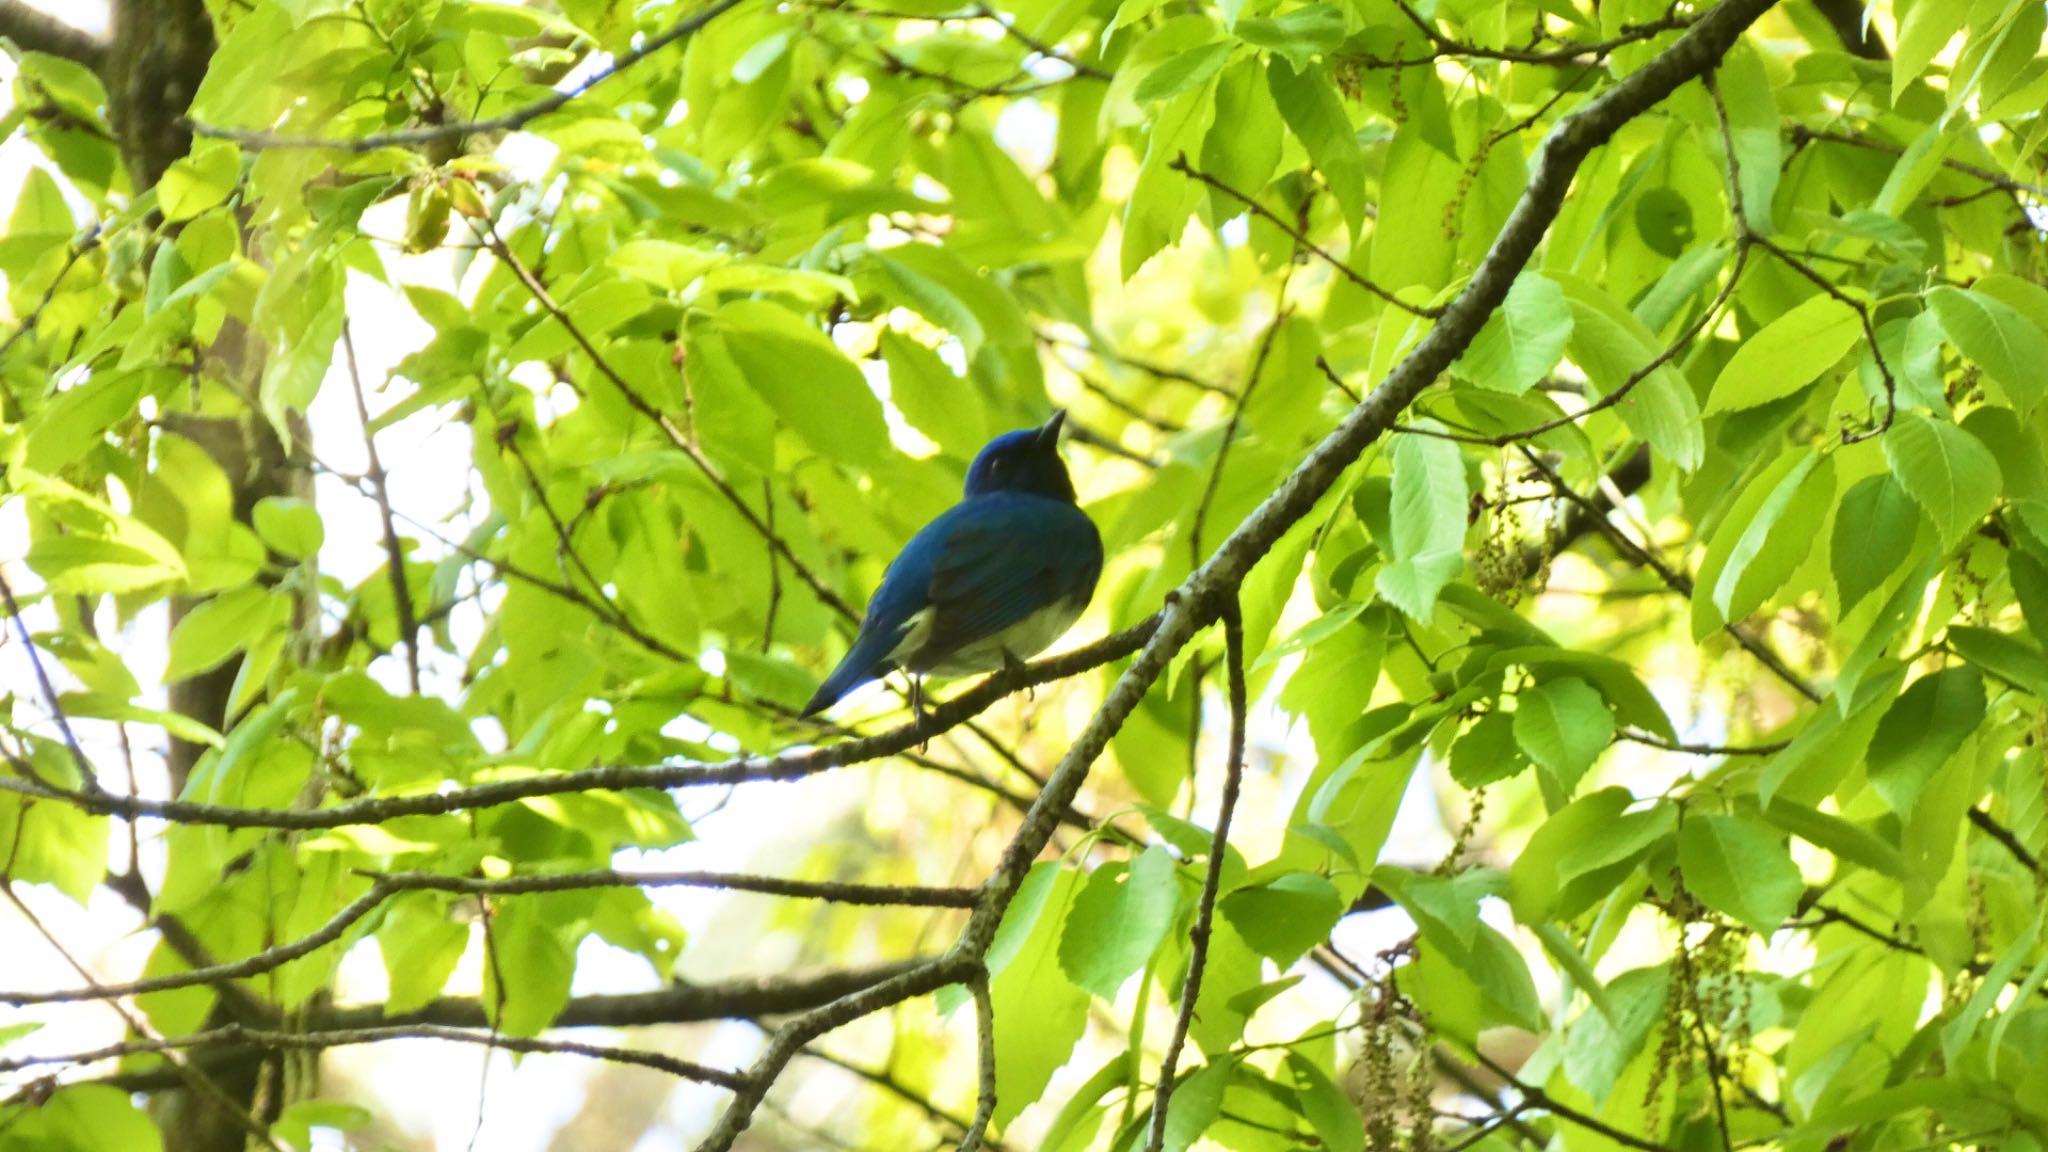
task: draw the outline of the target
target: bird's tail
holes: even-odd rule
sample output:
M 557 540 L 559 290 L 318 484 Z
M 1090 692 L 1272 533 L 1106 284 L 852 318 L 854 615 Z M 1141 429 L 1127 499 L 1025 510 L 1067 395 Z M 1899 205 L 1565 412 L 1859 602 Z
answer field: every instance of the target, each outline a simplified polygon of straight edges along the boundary
M 887 637 L 876 635 L 863 631 L 838 665 L 822 684 L 800 714 L 805 717 L 813 716 L 825 710 L 856 688 L 889 672 L 893 666 L 887 658 Z

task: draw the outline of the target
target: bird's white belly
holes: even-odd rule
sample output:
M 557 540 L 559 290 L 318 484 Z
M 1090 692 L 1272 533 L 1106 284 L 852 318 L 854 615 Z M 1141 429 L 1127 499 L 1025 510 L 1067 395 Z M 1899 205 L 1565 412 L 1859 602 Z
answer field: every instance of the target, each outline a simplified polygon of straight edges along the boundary
M 991 671 L 1004 667 L 1004 653 L 1023 661 L 1045 649 L 1069 629 L 1086 608 L 1086 600 L 1067 598 L 1055 602 L 1007 629 L 959 649 L 921 667 L 912 657 L 923 649 L 931 632 L 930 609 L 913 615 L 902 638 L 891 653 L 891 659 L 918 673 L 952 677 Z

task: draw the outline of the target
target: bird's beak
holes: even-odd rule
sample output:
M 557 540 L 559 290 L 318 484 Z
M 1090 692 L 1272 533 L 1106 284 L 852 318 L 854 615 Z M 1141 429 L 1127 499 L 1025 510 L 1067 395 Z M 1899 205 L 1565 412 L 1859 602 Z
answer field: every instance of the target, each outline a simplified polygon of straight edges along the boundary
M 1048 421 L 1037 430 L 1036 443 L 1041 448 L 1056 449 L 1066 415 L 1065 410 L 1056 410 Z

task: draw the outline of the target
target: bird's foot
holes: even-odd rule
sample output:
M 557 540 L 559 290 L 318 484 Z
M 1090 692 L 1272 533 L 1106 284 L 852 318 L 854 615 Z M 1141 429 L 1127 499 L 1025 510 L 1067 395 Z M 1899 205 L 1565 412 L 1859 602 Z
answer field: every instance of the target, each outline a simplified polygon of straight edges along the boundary
M 919 754 L 923 753 L 928 742 L 927 730 L 930 717 L 924 690 L 924 680 L 922 676 L 909 676 L 909 702 L 912 710 L 914 725 L 921 738 L 917 747 Z
M 1026 669 L 1026 663 L 1018 658 L 1006 648 L 1002 650 L 1002 673 L 1012 683 L 1017 683 L 1023 679 Z M 1028 700 L 1035 700 L 1035 685 L 1027 683 L 1022 685 Z

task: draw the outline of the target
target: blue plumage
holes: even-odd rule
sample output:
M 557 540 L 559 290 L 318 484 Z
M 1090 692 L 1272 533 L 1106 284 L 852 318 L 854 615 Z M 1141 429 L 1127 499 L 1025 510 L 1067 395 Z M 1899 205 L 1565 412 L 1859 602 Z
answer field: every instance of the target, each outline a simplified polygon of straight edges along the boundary
M 1086 607 L 1102 569 L 1102 547 L 1094 525 L 1075 503 L 1075 493 L 1057 448 L 1064 413 L 1056 413 L 1046 425 L 998 436 L 979 453 L 969 470 L 963 500 L 916 533 L 889 567 L 869 603 L 854 644 L 803 711 L 807 716 L 824 710 L 858 686 L 900 667 L 913 674 L 960 675 L 995 669 L 1038 653 L 1067 629 Z

